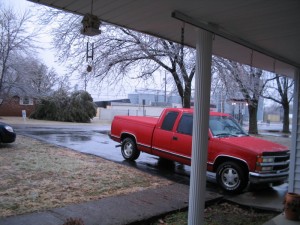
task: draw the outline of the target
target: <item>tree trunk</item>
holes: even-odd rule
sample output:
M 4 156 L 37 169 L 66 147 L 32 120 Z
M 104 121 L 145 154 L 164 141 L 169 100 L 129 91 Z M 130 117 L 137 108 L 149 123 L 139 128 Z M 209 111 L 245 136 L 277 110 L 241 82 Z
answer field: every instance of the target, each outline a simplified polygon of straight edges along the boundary
M 249 116 L 249 134 L 258 134 L 257 121 L 257 104 L 251 105 L 253 104 L 249 104 L 248 106 Z
M 282 132 L 285 133 L 290 133 L 289 126 L 289 104 L 285 104 L 281 105 L 283 106 L 284 113 L 283 118 L 283 127 Z
M 183 108 L 190 108 L 191 106 L 191 82 L 186 82 L 185 85 L 184 93 L 182 101 L 183 105 Z
M 186 95 L 184 95 L 183 104 L 183 108 L 190 108 L 191 107 L 190 100 L 190 96 Z

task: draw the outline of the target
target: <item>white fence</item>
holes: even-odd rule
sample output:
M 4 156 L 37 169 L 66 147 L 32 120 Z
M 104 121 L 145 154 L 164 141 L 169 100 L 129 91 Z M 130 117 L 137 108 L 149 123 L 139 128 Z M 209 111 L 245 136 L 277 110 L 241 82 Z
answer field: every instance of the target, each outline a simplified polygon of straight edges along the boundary
M 160 115 L 164 108 L 158 107 L 147 107 L 133 106 L 129 106 L 123 105 L 125 106 L 113 106 L 110 108 L 104 109 L 106 108 L 98 108 L 97 111 L 97 115 L 100 120 L 111 121 L 113 120 L 114 116 L 119 115 L 141 116 L 152 116 L 156 117 L 160 116 Z

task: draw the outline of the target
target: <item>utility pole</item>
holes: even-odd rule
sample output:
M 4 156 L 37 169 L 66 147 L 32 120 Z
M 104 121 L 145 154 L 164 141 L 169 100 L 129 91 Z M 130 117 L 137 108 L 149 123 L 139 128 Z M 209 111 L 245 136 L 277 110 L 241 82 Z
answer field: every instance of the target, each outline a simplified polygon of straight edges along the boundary
M 86 92 L 87 86 L 87 73 L 84 73 L 84 89 Z

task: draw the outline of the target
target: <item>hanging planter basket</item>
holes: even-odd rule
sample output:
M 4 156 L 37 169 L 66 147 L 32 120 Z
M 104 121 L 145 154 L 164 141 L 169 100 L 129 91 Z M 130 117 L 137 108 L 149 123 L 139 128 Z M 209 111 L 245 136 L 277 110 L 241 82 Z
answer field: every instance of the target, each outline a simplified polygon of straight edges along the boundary
M 300 194 L 294 193 L 287 193 L 284 200 L 284 210 L 285 218 L 289 220 L 300 220 Z

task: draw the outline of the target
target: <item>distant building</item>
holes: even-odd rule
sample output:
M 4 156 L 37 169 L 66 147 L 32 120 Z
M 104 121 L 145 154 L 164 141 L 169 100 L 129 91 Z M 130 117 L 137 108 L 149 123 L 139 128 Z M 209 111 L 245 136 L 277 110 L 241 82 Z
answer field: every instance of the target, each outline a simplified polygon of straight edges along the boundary
M 236 118 L 238 120 L 249 120 L 248 104 L 247 102 L 240 93 L 236 93 L 236 95 L 234 96 L 228 97 L 220 95 L 222 94 L 217 94 L 213 96 L 211 96 L 211 102 L 216 105 L 216 111 L 218 112 L 222 112 L 230 114 Z M 259 121 L 263 121 L 263 116 L 264 106 L 263 108 L 264 103 L 264 99 L 263 98 L 259 98 L 257 116 L 257 120 Z
M 166 92 L 162 90 L 148 89 L 138 89 L 133 93 L 128 94 L 128 98 L 129 98 L 131 103 L 133 104 L 137 104 L 141 105 L 146 104 L 144 105 L 159 106 L 171 106 L 174 104 L 181 104 L 181 100 L 180 96 L 175 94 L 171 92 Z
M 115 107 L 117 105 L 125 107 L 129 107 L 128 104 L 138 106 L 143 106 L 172 107 L 182 107 L 181 97 L 173 92 L 165 92 L 164 90 L 150 89 L 137 89 L 132 93 L 128 93 L 128 99 L 123 99 L 107 101 L 101 101 L 95 102 L 97 107 L 106 108 L 113 103 Z M 210 111 L 222 112 L 230 114 L 239 121 L 249 120 L 248 106 L 246 101 L 242 97 L 241 93 L 236 93 L 236 95 L 230 98 L 217 94 L 211 96 Z M 259 101 L 257 117 L 258 121 L 263 121 L 263 99 L 260 97 Z M 194 104 L 193 92 L 192 91 L 191 102 L 191 108 Z
M 110 106 L 112 102 L 123 103 L 130 103 L 130 100 L 128 99 L 115 99 L 117 100 L 113 100 L 97 101 L 93 103 L 95 103 L 97 107 L 102 108 L 107 108 L 107 106 Z

